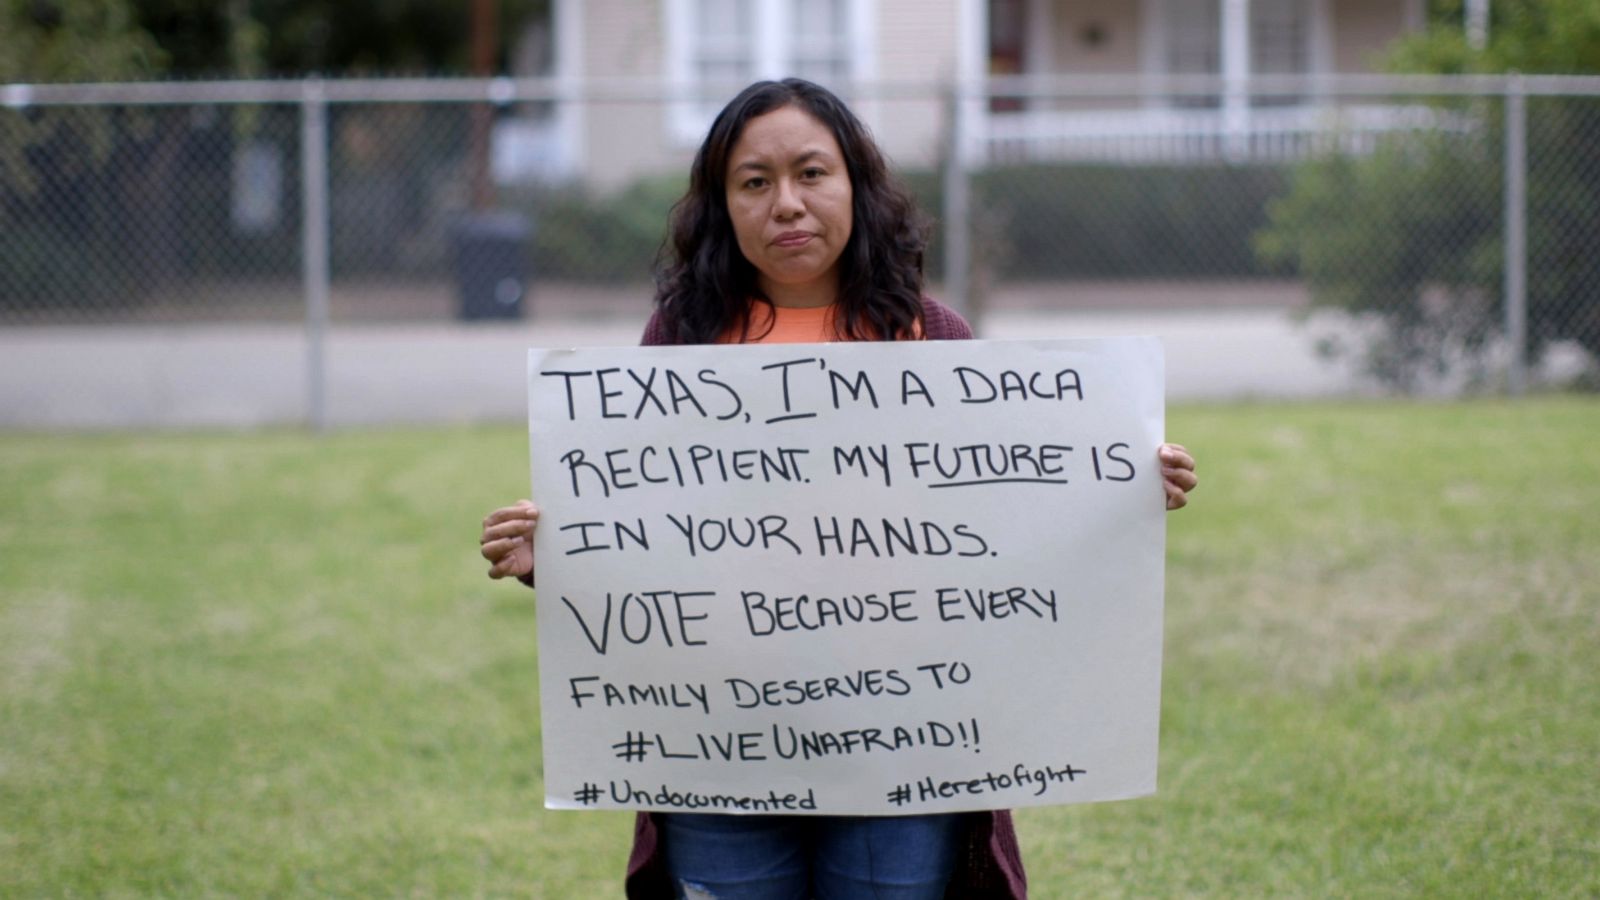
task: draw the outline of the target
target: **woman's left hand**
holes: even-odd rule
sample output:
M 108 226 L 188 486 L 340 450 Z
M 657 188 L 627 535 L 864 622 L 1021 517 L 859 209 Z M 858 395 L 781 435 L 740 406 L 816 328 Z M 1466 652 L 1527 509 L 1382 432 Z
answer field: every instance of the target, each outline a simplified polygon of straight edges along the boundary
M 1181 444 L 1165 443 L 1158 450 L 1166 497 L 1166 508 L 1171 511 L 1184 507 L 1188 501 L 1188 493 L 1196 489 L 1198 480 L 1195 470 L 1195 460 Z

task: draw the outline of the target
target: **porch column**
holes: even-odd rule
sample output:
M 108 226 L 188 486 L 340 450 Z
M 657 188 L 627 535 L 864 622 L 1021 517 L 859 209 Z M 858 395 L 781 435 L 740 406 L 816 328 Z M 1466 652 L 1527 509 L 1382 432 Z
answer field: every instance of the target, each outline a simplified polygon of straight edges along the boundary
M 777 0 L 757 0 L 751 5 L 754 18 L 755 72 L 757 77 L 763 79 L 778 80 L 792 73 L 788 71 L 788 64 L 792 57 L 790 50 L 791 37 L 789 20 L 784 16 L 785 6 Z
M 587 99 L 583 93 L 584 64 L 583 43 L 585 32 L 581 0 L 556 0 L 551 12 L 553 18 L 555 70 L 559 96 L 555 111 L 555 123 L 560 157 L 558 168 L 564 177 L 581 178 L 585 175 L 585 116 Z
M 1231 159 L 1241 159 L 1247 154 L 1250 108 L 1247 88 L 1250 75 L 1249 24 L 1249 0 L 1222 0 L 1221 17 L 1221 48 L 1222 76 L 1224 81 L 1223 116 L 1227 156 Z

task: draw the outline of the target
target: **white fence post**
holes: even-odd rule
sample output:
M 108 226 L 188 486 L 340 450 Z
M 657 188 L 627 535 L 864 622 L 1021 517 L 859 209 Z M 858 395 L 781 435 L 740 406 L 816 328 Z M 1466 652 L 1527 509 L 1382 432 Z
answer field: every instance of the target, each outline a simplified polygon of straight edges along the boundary
M 957 311 L 970 319 L 974 313 L 971 301 L 971 244 L 970 185 L 967 158 L 968 138 L 964 110 L 965 99 L 963 87 L 959 82 L 951 86 L 946 112 L 947 142 L 942 181 L 943 255 L 943 273 L 944 301 Z
M 1527 376 L 1527 310 L 1526 293 L 1527 141 L 1526 86 L 1521 75 L 1513 74 L 1507 82 L 1505 117 L 1506 142 L 1505 169 L 1504 251 L 1505 255 L 1505 324 L 1509 353 L 1506 390 L 1514 397 L 1525 393 Z
M 306 311 L 308 422 L 315 432 L 325 432 L 328 428 L 326 405 L 326 334 L 329 316 L 330 234 L 328 191 L 327 126 L 327 104 L 323 86 L 319 79 L 309 79 L 301 85 L 302 266 Z

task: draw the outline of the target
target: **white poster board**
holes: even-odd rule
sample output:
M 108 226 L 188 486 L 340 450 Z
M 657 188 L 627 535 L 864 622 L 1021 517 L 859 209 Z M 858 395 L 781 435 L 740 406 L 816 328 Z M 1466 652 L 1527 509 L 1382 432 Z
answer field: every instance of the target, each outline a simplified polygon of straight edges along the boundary
M 542 511 L 535 547 L 546 806 L 552 808 L 888 815 L 1097 801 L 1145 795 L 1155 790 L 1163 607 L 1164 497 L 1157 454 L 1163 431 L 1163 366 L 1156 339 L 928 342 L 530 350 L 529 359 L 532 494 Z

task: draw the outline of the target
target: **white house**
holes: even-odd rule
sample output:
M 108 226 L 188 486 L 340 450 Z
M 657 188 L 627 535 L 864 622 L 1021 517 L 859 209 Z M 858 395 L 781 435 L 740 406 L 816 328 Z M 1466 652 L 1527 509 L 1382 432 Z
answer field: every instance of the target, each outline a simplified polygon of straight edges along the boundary
M 959 111 L 968 162 L 1062 158 L 1205 159 L 1294 155 L 1307 134 L 1326 129 L 1325 107 L 1305 92 L 1254 96 L 1243 88 L 1253 76 L 1363 73 L 1391 40 L 1424 26 L 1425 0 L 554 0 L 553 63 L 557 78 L 597 101 L 559 104 L 554 119 L 543 125 L 560 170 L 600 184 L 622 184 L 647 171 L 682 171 L 716 109 L 744 83 L 797 74 L 837 88 L 866 120 L 897 165 L 931 166 L 948 148 L 951 111 Z M 1371 108 L 1344 115 L 1341 127 L 1373 131 L 1416 126 L 1414 110 Z M 1061 90 L 1086 79 L 1122 86 L 1101 91 Z M 966 101 L 953 104 L 951 90 L 960 87 Z M 1183 87 L 1190 83 L 1212 86 L 1200 92 Z

